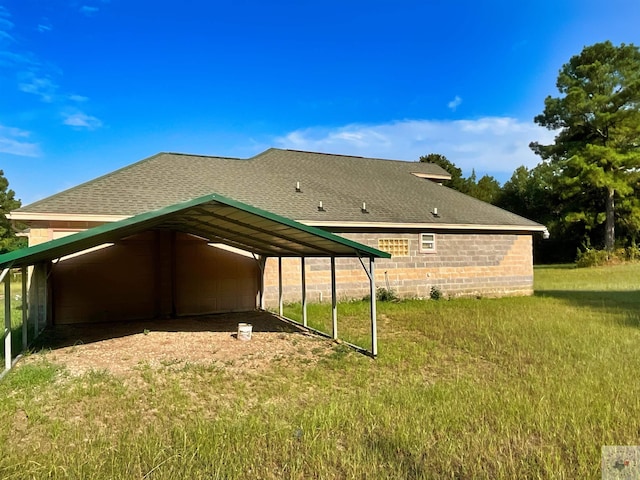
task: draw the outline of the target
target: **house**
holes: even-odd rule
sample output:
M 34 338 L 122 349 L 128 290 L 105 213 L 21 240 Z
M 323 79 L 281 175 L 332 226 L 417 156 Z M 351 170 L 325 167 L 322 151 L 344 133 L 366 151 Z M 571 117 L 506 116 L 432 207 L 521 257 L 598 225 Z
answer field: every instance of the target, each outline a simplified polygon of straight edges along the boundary
M 320 301 L 363 297 L 370 294 L 371 280 L 362 260 L 376 257 L 375 285 L 393 290 L 402 297 L 428 297 L 433 287 L 448 296 L 496 296 L 532 294 L 533 285 L 532 236 L 547 230 L 542 225 L 443 186 L 450 175 L 438 165 L 288 150 L 272 148 L 254 157 L 242 159 L 169 153 L 161 153 L 11 212 L 10 219 L 27 225 L 30 248 L 40 244 L 52 246 L 34 250 L 30 264 L 47 261 L 35 274 L 41 277 L 40 295 L 49 299 L 42 305 L 54 322 L 66 323 L 245 310 L 301 299 Z M 71 244 L 60 240 L 85 229 L 90 233 Z M 117 225 L 116 233 L 100 233 L 110 225 Z M 280 228 L 294 228 L 285 234 L 278 233 Z M 273 221 L 263 225 L 256 216 Z M 125 222 L 135 217 L 135 228 Z M 348 244 L 350 254 L 342 250 Z

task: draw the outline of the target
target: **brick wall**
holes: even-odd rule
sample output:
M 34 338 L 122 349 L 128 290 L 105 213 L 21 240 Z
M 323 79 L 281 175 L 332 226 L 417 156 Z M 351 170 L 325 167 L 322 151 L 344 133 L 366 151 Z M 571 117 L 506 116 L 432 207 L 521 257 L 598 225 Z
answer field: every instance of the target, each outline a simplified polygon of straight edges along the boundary
M 531 295 L 533 290 L 532 239 L 530 234 L 440 233 L 436 234 L 436 250 L 432 253 L 420 253 L 419 233 L 388 234 L 372 233 L 347 233 L 343 237 L 377 248 L 379 239 L 407 239 L 409 243 L 409 255 L 376 260 L 376 283 L 378 287 L 389 287 L 401 296 L 428 298 L 432 287 L 436 287 L 447 296 L 494 296 Z M 369 294 L 368 279 L 358 259 L 340 259 L 336 260 L 337 295 L 339 299 L 360 298 Z M 307 298 L 310 302 L 330 300 L 330 259 L 306 259 Z M 301 297 L 301 278 L 300 259 L 284 259 L 283 266 L 283 296 L 286 301 L 299 301 Z M 265 306 L 277 305 L 278 293 L 278 259 L 268 259 L 265 269 Z

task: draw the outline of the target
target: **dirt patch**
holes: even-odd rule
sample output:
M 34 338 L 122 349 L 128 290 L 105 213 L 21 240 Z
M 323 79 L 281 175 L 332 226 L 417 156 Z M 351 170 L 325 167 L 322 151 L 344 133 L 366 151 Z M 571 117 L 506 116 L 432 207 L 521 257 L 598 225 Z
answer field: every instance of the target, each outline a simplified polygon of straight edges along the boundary
M 275 361 L 294 361 L 313 362 L 329 353 L 335 345 L 330 340 L 314 335 L 269 313 L 263 312 L 248 312 L 166 320 L 56 326 L 44 332 L 37 344 L 38 354 L 25 357 L 24 364 L 43 357 L 53 363 L 64 366 L 71 375 L 81 375 L 92 370 L 103 370 L 115 375 L 126 376 L 142 364 L 154 367 L 190 364 L 216 365 L 229 370 L 262 370 Z M 250 323 L 253 327 L 251 339 L 246 342 L 237 338 L 238 323 Z

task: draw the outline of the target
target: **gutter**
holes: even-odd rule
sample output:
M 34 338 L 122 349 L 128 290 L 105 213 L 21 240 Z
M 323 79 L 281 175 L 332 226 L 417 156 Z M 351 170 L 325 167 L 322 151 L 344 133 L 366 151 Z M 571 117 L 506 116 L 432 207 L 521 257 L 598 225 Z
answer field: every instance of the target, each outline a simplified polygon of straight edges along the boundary
M 295 220 L 306 225 L 317 227 L 334 228 L 365 228 L 388 229 L 405 229 L 428 230 L 436 229 L 453 230 L 471 230 L 494 231 L 498 230 L 503 231 L 517 231 L 540 232 L 547 238 L 549 234 L 547 227 L 541 224 L 529 225 L 508 225 L 486 224 L 462 224 L 440 223 L 405 223 L 383 222 L 352 222 Z

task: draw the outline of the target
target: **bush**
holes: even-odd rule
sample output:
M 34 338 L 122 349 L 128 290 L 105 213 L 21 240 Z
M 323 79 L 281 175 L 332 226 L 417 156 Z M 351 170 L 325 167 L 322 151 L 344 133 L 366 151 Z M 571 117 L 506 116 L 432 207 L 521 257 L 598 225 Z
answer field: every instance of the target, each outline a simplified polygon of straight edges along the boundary
M 640 247 L 634 244 L 626 249 L 626 254 L 627 260 L 632 261 L 639 261 L 640 259 Z
M 576 265 L 581 268 L 588 267 L 599 266 L 607 264 L 610 262 L 611 253 L 605 250 L 600 250 L 588 247 L 582 251 L 578 250 L 576 261 Z
M 376 297 L 378 301 L 386 302 L 387 301 L 398 301 L 399 297 L 393 289 L 388 288 L 378 287 L 376 293 Z
M 585 247 L 584 250 L 578 250 L 576 261 L 577 267 L 588 267 L 608 265 L 618 264 L 626 262 L 636 262 L 640 260 L 640 249 L 635 245 L 625 248 L 619 248 L 611 252 L 604 250 L 600 250 L 589 247 Z
M 440 300 L 443 296 L 443 295 L 439 288 L 435 286 L 432 286 L 430 290 L 430 298 L 433 300 Z

